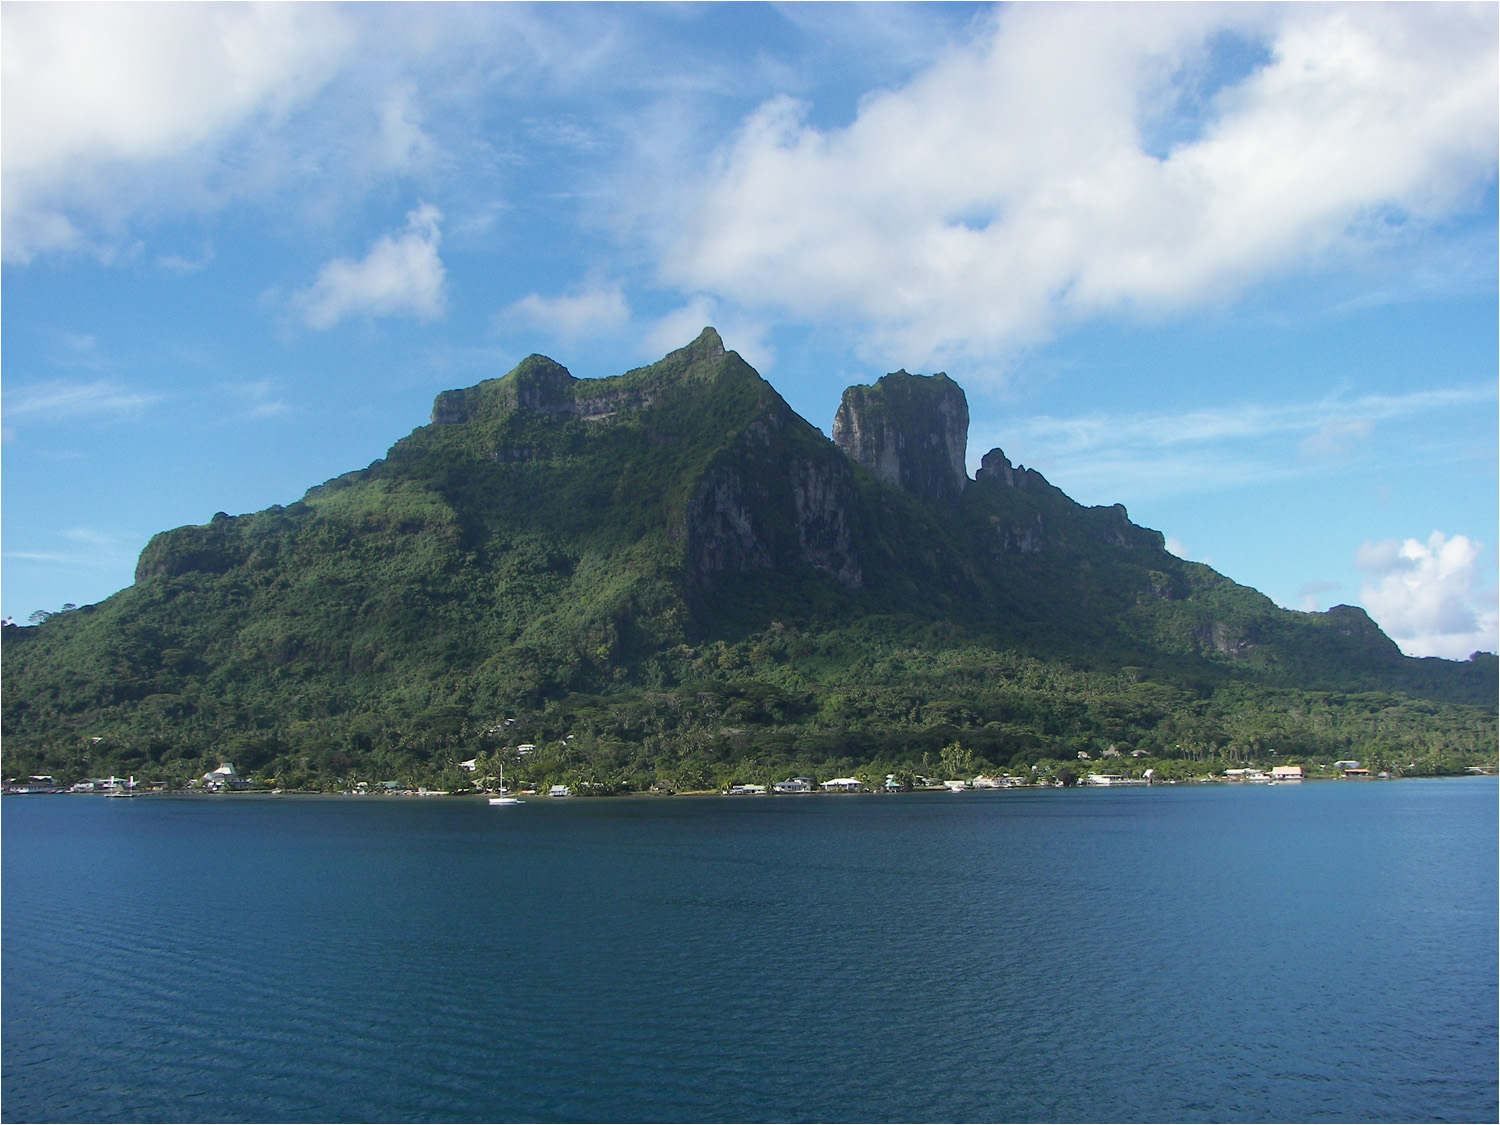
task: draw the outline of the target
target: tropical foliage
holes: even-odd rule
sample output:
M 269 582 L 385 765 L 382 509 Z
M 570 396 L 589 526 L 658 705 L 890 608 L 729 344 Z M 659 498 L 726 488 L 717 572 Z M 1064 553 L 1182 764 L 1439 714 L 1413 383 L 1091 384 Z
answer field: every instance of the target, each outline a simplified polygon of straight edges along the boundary
M 325 788 L 388 779 L 453 787 L 500 770 L 518 782 L 570 781 L 596 790 L 705 788 L 796 773 L 925 776 L 981 769 L 1048 773 L 1112 749 L 1133 766 L 1192 771 L 1249 761 L 1372 759 L 1409 772 L 1452 772 L 1496 757 L 1495 656 L 1460 663 L 1404 658 L 1359 609 L 1295 614 L 1201 566 L 1177 559 L 1119 508 L 1082 508 L 1038 478 L 1028 489 L 975 481 L 954 506 L 923 503 L 854 466 L 710 332 L 660 363 L 610 380 L 582 382 L 538 356 L 502 378 L 438 397 L 433 419 L 372 465 L 313 489 L 298 503 L 157 535 L 141 556 L 136 584 L 105 601 L 4 631 L 4 772 L 53 774 L 63 780 L 109 772 L 182 780 L 229 760 L 268 783 Z M 858 581 L 788 554 L 806 533 L 808 499 L 775 484 L 786 465 L 807 465 L 848 487 L 831 515 L 859 564 Z M 704 569 L 700 514 L 722 480 L 735 480 L 740 560 Z

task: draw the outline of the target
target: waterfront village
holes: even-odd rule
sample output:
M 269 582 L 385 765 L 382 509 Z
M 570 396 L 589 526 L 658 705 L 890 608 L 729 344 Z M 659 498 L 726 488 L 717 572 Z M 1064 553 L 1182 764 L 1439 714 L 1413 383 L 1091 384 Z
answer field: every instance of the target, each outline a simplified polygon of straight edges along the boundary
M 1280 784 L 1333 779 L 1351 781 L 1393 778 L 1390 770 L 1371 771 L 1356 760 L 1342 760 L 1324 765 L 1280 765 L 1269 768 L 1235 767 L 1190 778 L 1160 778 L 1152 767 L 1131 774 L 1117 769 L 1093 769 L 1081 774 L 1068 768 L 1040 771 L 1032 766 L 1030 776 L 1005 773 L 995 776 L 980 774 L 968 779 L 939 779 L 913 774 L 887 774 L 883 781 L 849 776 L 821 780 L 802 775 L 771 783 L 731 782 L 720 789 L 690 791 L 698 795 L 755 796 L 831 793 L 964 792 L 1075 786 L 1114 787 L 1189 784 Z M 199 794 L 261 793 L 284 794 L 283 788 L 240 774 L 231 762 L 223 762 L 216 768 L 177 787 L 160 780 L 142 781 L 114 776 L 83 779 L 66 785 L 49 775 L 5 778 L 3 788 L 6 795 L 83 794 L 123 797 L 152 793 Z M 509 794 L 502 777 L 473 777 L 470 783 L 449 789 L 410 786 L 394 780 L 354 782 L 340 792 L 349 796 L 481 796 Z M 518 788 L 520 795 L 565 798 L 579 792 L 588 796 L 592 787 L 585 783 Z M 480 771 L 479 758 L 459 762 L 459 769 L 470 776 Z M 1487 766 L 1469 766 L 1465 773 L 1484 776 L 1496 772 Z M 652 787 L 647 795 L 669 795 L 675 791 Z M 524 744 L 516 748 L 522 756 L 534 751 L 534 746 Z M 1122 756 L 1112 749 L 1103 756 Z

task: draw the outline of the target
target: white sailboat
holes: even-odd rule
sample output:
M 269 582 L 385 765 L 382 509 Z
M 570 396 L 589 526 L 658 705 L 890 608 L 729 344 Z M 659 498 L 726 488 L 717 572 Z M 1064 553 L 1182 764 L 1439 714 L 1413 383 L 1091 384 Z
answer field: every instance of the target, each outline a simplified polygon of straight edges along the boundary
M 524 803 L 519 799 L 508 795 L 504 784 L 503 763 L 500 767 L 498 795 L 489 797 L 488 804 L 494 806 L 519 805 Z
M 135 780 L 132 774 L 129 779 L 127 787 L 112 775 L 109 781 L 110 787 L 104 795 L 109 798 L 130 798 L 134 797 Z

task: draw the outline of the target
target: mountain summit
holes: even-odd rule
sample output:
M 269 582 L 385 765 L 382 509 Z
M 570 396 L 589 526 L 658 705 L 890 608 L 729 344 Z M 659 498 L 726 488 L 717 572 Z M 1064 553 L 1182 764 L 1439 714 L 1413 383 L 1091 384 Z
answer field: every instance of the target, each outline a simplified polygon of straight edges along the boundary
M 833 423 L 833 441 L 848 457 L 882 479 L 918 497 L 949 503 L 961 497 L 967 484 L 966 457 L 969 416 L 966 397 L 959 386 L 942 373 L 930 377 L 912 376 L 903 370 L 881 378 L 874 386 L 856 386 L 846 389 Z
M 189 777 L 205 760 L 324 786 L 385 773 L 427 777 L 481 753 L 558 740 L 526 768 L 551 777 L 592 770 L 602 786 L 713 779 L 749 760 L 758 771 L 790 763 L 911 764 L 952 741 L 1000 766 L 1063 758 L 1124 742 L 1165 757 L 1196 746 L 1247 754 L 1268 741 L 1338 754 L 1372 731 L 1391 745 L 1457 753 L 1493 729 L 1493 662 L 1407 659 L 1358 608 L 1299 614 L 1165 550 L 1160 533 L 1133 525 L 1122 506 L 1087 508 L 993 449 L 972 481 L 965 475 L 968 403 L 953 379 L 897 372 L 845 392 L 828 441 L 710 329 L 657 363 L 609 379 L 583 380 L 536 354 L 502 377 L 437 395 L 430 419 L 369 466 L 313 488 L 294 504 L 158 534 L 141 553 L 134 585 L 101 603 L 5 633 L 4 750 L 7 772 L 78 775 L 107 769 Z

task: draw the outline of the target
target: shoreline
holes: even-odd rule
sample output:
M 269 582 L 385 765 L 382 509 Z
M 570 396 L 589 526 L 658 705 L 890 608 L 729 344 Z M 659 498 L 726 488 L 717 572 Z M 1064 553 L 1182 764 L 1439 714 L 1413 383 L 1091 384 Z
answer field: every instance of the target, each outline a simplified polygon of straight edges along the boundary
M 521 800 L 564 803 L 575 800 L 666 799 L 696 797 L 779 798 L 899 797 L 924 794 L 973 795 L 1024 792 L 1088 791 L 1121 789 L 1144 790 L 1203 785 L 1254 788 L 1337 782 L 1360 784 L 1497 778 L 1496 772 L 1467 772 L 1463 774 L 1355 778 L 1316 777 L 1268 782 L 1245 781 L 1237 779 L 1211 778 L 1159 781 L 1133 785 L 1027 785 L 955 789 L 943 787 L 925 787 L 906 790 L 887 790 L 875 787 L 856 791 L 816 791 L 793 793 L 737 793 L 716 789 L 667 792 L 633 791 L 609 794 L 573 794 L 557 798 L 546 793 L 514 791 L 504 794 Z M 164 790 L 144 789 L 127 794 L 60 790 L 31 791 L 6 789 L 0 792 L 5 797 L 31 797 L 54 796 L 117 799 L 156 798 L 235 799 L 329 798 L 431 800 L 437 798 L 477 801 L 503 795 L 492 791 L 470 791 L 458 792 L 403 790 L 399 791 L 297 790 L 291 791 L 252 789 L 224 792 L 183 789 Z

